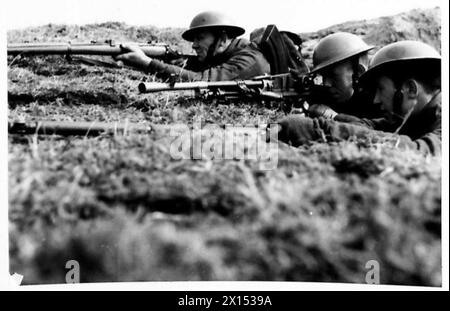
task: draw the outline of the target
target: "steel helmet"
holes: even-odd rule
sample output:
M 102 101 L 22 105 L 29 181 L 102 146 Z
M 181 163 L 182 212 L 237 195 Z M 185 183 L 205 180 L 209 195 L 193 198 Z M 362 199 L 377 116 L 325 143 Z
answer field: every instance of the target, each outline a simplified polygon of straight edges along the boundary
M 350 33 L 342 32 L 338 32 L 327 36 L 320 40 L 320 41 L 315 48 L 313 54 L 313 68 L 312 72 L 316 72 L 336 63 L 365 52 L 366 52 L 376 47 L 367 45 L 359 36 Z
M 441 56 L 434 48 L 429 45 L 419 41 L 413 41 L 407 40 L 405 41 L 401 41 L 389 44 L 377 51 L 370 62 L 368 70 L 360 78 L 366 80 L 371 76 L 382 68 L 389 64 L 411 61 L 428 61 L 431 63 L 435 63 L 440 65 L 441 60 Z
M 185 31 L 182 35 L 183 39 L 190 41 L 194 41 L 194 36 L 199 30 L 212 29 L 218 29 L 225 30 L 227 34 L 231 37 L 237 37 L 245 33 L 245 30 L 241 27 L 237 26 L 230 18 L 221 13 L 212 11 L 207 11 L 199 14 L 194 17 L 190 25 L 189 29 Z

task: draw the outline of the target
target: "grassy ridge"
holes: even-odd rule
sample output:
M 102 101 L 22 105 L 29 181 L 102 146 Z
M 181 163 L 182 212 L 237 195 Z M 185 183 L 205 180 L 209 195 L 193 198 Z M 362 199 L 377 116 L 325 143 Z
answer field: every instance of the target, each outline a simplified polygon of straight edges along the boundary
M 91 267 L 92 272 L 82 273 L 82 281 L 133 280 L 284 280 L 364 282 L 366 262 L 373 259 L 380 261 L 383 283 L 439 285 L 440 281 L 440 163 L 408 152 L 400 152 L 383 146 L 359 147 L 352 143 L 333 145 L 318 144 L 309 149 L 280 151 L 279 168 L 273 171 L 260 171 L 253 162 L 219 161 L 172 161 L 163 140 L 155 140 L 150 137 L 122 138 L 74 139 L 51 139 L 27 142 L 11 142 L 10 153 L 16 156 L 10 160 L 10 205 L 12 270 L 25 272 L 27 282 L 63 282 L 64 264 L 68 259 L 77 259 L 82 267 Z
M 254 160 L 174 160 L 169 149 L 174 139 L 162 131 L 146 136 L 141 135 L 61 138 L 57 137 L 9 136 L 9 171 L 10 271 L 22 274 L 26 284 L 65 282 L 67 260 L 79 260 L 82 282 L 174 280 L 268 280 L 354 282 L 364 283 L 369 259 L 380 262 L 381 283 L 439 286 L 441 282 L 441 159 L 398 150 L 392 144 L 373 144 L 370 140 L 323 144 L 319 143 L 297 149 L 281 144 L 278 154 L 278 167 L 273 170 L 262 170 Z M 157 124 L 190 123 L 199 118 L 206 122 L 242 124 L 269 123 L 283 116 L 281 111 L 253 103 L 214 103 L 191 100 L 184 93 L 140 96 L 135 88 L 144 75 L 129 69 L 111 69 L 67 62 L 58 56 L 15 59 L 8 71 L 8 89 L 9 119 L 88 120 L 114 121 L 127 119 L 133 122 L 150 121 Z M 107 37 L 111 29 L 120 33 L 125 26 L 114 22 L 103 25 L 50 27 L 8 34 L 8 41 L 27 41 L 33 36 L 42 41 L 52 38 L 64 41 L 74 33 L 72 29 L 88 29 L 97 36 Z M 139 28 L 124 34 L 129 38 L 138 38 Z M 236 142 L 236 149 L 244 149 L 242 142 Z M 161 39 L 162 33 L 155 32 L 154 36 Z

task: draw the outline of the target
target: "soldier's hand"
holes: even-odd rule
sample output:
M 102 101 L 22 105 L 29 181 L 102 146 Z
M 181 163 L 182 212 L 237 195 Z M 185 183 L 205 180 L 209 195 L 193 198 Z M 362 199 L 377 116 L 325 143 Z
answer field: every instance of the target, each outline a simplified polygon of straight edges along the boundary
M 147 68 L 150 63 L 153 60 L 145 54 L 139 47 L 131 45 L 121 45 L 121 50 L 122 48 L 123 53 L 116 56 L 113 58 L 117 61 L 120 61 L 129 66 L 131 66 L 143 69 L 143 68 Z
M 332 88 L 327 86 L 319 85 L 313 85 L 312 88 L 311 86 L 307 95 L 307 100 L 310 105 L 319 104 L 326 104 L 334 101 L 333 99 L 332 92 Z
M 340 122 L 345 123 L 349 123 L 357 125 L 366 126 L 367 126 L 368 123 L 362 118 L 359 118 L 355 116 L 344 114 L 341 113 L 337 115 L 334 120 Z
M 338 113 L 336 112 L 332 109 L 325 105 L 321 104 L 314 104 L 309 107 L 308 111 L 308 115 L 313 118 L 317 118 L 322 117 L 326 119 L 329 119 L 334 120 Z
M 277 139 L 280 141 L 291 145 L 297 147 L 301 145 L 307 144 L 317 139 L 316 129 L 314 128 L 313 119 L 304 117 L 300 115 L 290 115 L 278 121 L 277 126 L 272 130 L 271 135 L 271 139 L 275 140 L 275 134 Z

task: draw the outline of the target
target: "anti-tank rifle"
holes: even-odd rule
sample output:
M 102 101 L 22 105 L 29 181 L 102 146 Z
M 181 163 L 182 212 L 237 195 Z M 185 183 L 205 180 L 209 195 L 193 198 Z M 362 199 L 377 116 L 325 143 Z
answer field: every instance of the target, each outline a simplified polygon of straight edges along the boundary
M 217 81 L 174 82 L 174 78 L 170 83 L 150 82 L 143 82 L 139 84 L 138 88 L 141 93 L 151 93 L 171 91 L 193 91 L 196 98 L 207 99 L 247 99 L 261 101 L 275 101 L 279 103 L 284 110 L 300 109 L 301 110 L 305 109 L 306 99 L 310 93 L 310 89 L 314 84 L 314 78 L 312 75 L 294 76 L 289 73 L 284 74 L 259 76 L 249 80 Z

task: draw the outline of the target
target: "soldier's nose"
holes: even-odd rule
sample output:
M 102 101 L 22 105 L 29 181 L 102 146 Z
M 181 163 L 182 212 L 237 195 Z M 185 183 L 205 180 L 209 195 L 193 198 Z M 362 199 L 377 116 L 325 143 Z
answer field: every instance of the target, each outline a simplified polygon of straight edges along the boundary
M 378 92 L 376 92 L 373 98 L 373 103 L 376 105 L 381 105 L 381 102 Z

